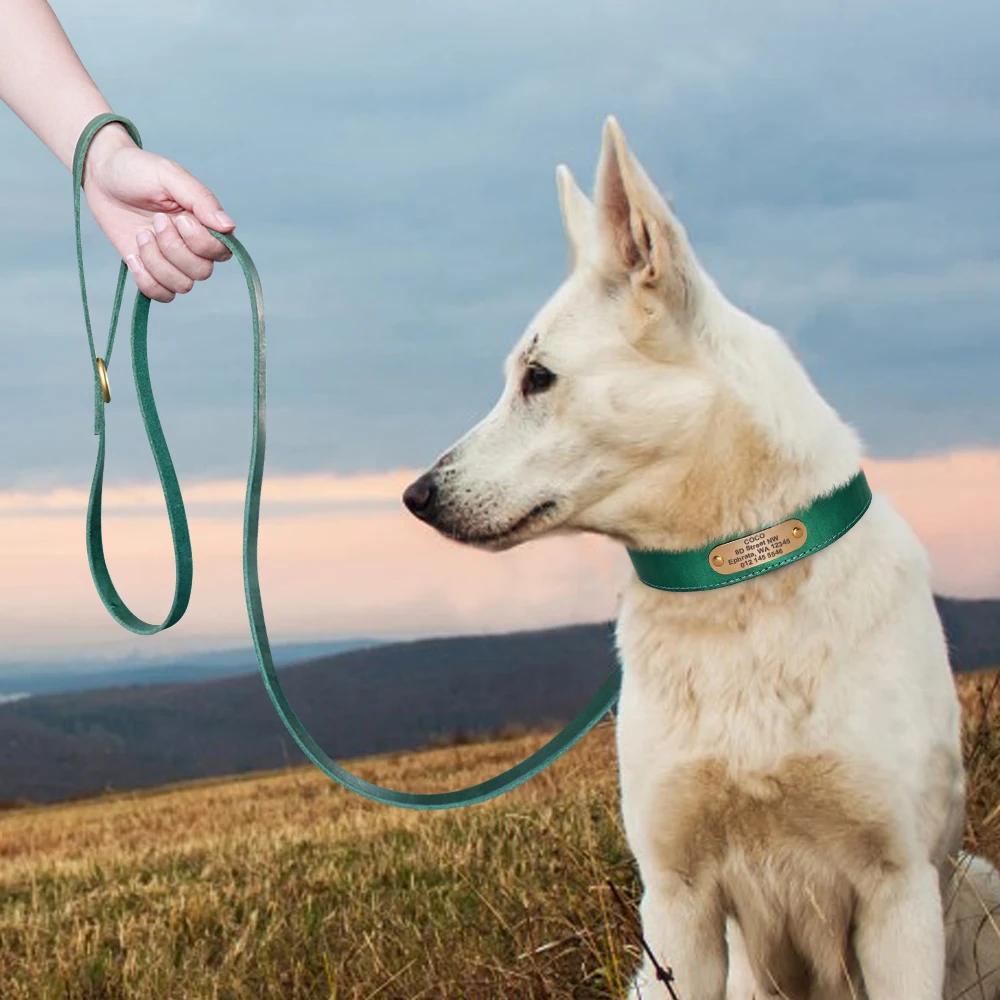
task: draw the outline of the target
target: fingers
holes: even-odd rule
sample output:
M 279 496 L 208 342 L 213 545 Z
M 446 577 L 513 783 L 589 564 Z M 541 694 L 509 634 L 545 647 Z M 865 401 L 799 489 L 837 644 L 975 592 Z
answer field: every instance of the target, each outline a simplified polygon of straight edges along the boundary
M 138 259 L 149 278 L 155 294 L 146 291 L 140 283 L 140 288 L 148 297 L 164 302 L 171 301 L 177 292 L 186 293 L 194 286 L 194 279 L 174 265 L 163 253 L 154 234 L 147 230 L 142 230 L 136 238 L 139 245 Z M 134 270 L 137 282 L 140 276 L 139 272 Z M 171 252 L 176 256 L 178 251 L 174 248 Z M 134 256 L 130 255 L 131 260 L 130 265 L 134 262 Z M 210 267 L 210 262 L 205 262 Z
M 195 254 L 209 260 L 224 261 L 232 258 L 232 252 L 216 238 L 210 235 L 205 227 L 201 222 L 187 214 L 182 214 L 173 218 L 174 223 L 188 248 Z M 220 232 L 223 228 L 219 222 L 212 226 Z M 165 249 L 161 240 L 161 249 Z
M 168 161 L 170 169 L 164 178 L 164 183 L 171 196 L 179 205 L 190 206 L 190 215 L 197 230 L 192 234 L 201 240 L 203 249 L 213 246 L 217 253 L 225 252 L 223 245 L 204 230 L 206 226 L 221 232 L 230 232 L 236 225 L 223 211 L 220 203 L 210 189 L 173 161 Z M 203 256 L 208 256 L 196 247 L 192 246 L 193 250 Z M 212 259 L 225 259 L 212 253 Z
M 127 261 L 142 292 L 152 299 L 163 302 L 170 302 L 176 293 L 185 293 L 191 290 L 195 281 L 207 279 L 213 272 L 213 259 L 223 261 L 231 258 L 232 252 L 215 238 L 210 236 L 203 225 L 186 215 L 171 217 L 158 212 L 153 219 L 153 233 L 146 229 L 138 234 L 139 256 L 130 255 Z
M 212 261 L 194 252 L 181 236 L 173 221 L 162 213 L 156 213 L 153 220 L 153 227 L 157 248 L 165 259 L 186 277 L 194 281 L 203 280 L 211 275 L 213 268 Z M 163 284 L 163 279 L 157 274 L 156 269 L 151 267 L 154 275 Z M 175 291 L 187 290 L 167 285 Z
M 140 256 L 140 253 L 133 253 L 126 256 L 125 260 L 140 291 L 150 299 L 165 303 L 172 301 L 176 294 L 161 284 L 146 267 Z

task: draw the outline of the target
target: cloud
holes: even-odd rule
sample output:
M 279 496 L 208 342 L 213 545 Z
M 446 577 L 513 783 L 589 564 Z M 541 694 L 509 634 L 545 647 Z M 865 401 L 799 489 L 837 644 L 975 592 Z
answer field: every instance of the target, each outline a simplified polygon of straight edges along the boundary
M 481 553 L 444 540 L 402 510 L 396 490 L 416 473 L 334 480 L 310 477 L 264 481 L 259 550 L 262 597 L 272 642 L 302 638 L 398 636 L 508 630 L 580 620 L 601 620 L 611 617 L 627 560 L 617 546 L 597 537 L 553 538 L 503 554 Z M 27 494 L 0 497 L 0 528 L 5 538 L 5 574 L 0 583 L 0 626 L 7 656 L 40 655 L 77 649 L 112 652 L 134 647 L 134 640 L 106 614 L 94 589 L 87 564 L 83 526 L 86 497 L 52 490 L 36 497 L 43 515 L 30 512 Z M 145 647 L 150 653 L 244 642 L 248 634 L 242 575 L 242 494 L 244 482 L 209 483 L 187 495 L 195 571 L 190 610 L 178 625 L 149 639 Z M 127 605 L 146 620 L 161 620 L 170 604 L 175 573 L 166 514 L 147 512 L 157 505 L 155 487 L 113 490 L 113 510 L 105 520 L 105 551 L 111 574 Z M 355 509 L 336 509 L 336 501 L 354 500 Z M 318 500 L 326 501 L 327 511 L 311 510 Z M 390 492 L 397 499 L 389 510 L 385 501 Z M 59 607 L 58 621 L 53 624 L 51 607 Z
M 567 161 L 585 185 L 594 175 L 602 118 L 614 111 L 651 174 L 672 196 L 702 258 L 733 298 L 785 331 L 825 393 L 883 457 L 1000 443 L 1000 412 L 989 373 L 1000 361 L 994 318 L 1000 311 L 1000 208 L 994 180 L 1000 170 L 999 9 L 983 0 L 899 4 L 873 0 L 802 5 L 780 0 L 666 6 L 653 0 L 591 0 L 580 9 L 553 2 L 387 2 L 376 7 L 222 1 L 149 7 L 90 0 L 56 9 L 110 102 L 137 122 L 147 147 L 177 160 L 216 190 L 262 274 L 268 316 L 270 469 L 284 474 L 419 466 L 434 456 L 493 404 L 504 354 L 562 276 L 565 255 L 555 195 L 554 166 Z M 0 291 L 3 303 L 0 344 L 15 361 L 0 368 L 0 426 L 19 430 L 4 437 L 0 486 L 89 482 L 90 363 L 80 314 L 68 175 L 13 116 L 0 120 Z M 167 308 L 153 305 L 151 362 L 170 442 L 190 475 L 241 476 L 249 421 L 249 324 L 244 277 L 231 263 Z M 146 478 L 150 468 L 128 399 L 127 348 L 123 343 L 111 372 L 115 398 L 110 461 L 128 478 Z M 85 212 L 84 241 L 95 336 L 103 343 L 119 263 Z M 135 37 L 156 37 L 171 59 L 152 65 Z
M 1000 595 L 1000 506 L 995 502 L 1000 490 L 1000 452 L 992 450 L 969 450 L 940 455 L 925 456 L 903 461 L 870 461 L 865 463 L 866 475 L 873 489 L 886 494 L 931 553 L 935 587 L 938 592 L 954 596 L 981 597 Z
M 393 471 L 345 478 L 321 474 L 289 477 L 265 478 L 261 491 L 262 505 L 273 510 L 275 505 L 299 508 L 321 504 L 337 507 L 346 504 L 377 506 L 390 501 L 398 507 L 403 490 L 419 474 L 412 471 Z M 76 516 L 88 506 L 89 490 L 65 488 L 55 488 L 43 491 L 11 490 L 0 493 L 0 516 L 73 512 Z M 164 508 L 163 490 L 158 483 L 135 483 L 126 485 L 110 485 L 102 490 L 102 510 L 111 512 L 150 513 Z M 247 485 L 243 480 L 208 480 L 182 487 L 186 510 L 198 512 L 200 508 L 237 503 L 242 509 Z
M 416 469 L 351 477 L 315 476 L 266 477 L 264 482 L 259 550 L 262 598 L 272 642 L 339 637 L 391 637 L 500 631 L 609 619 L 617 613 L 618 598 L 632 570 L 623 546 L 593 535 L 554 536 L 496 554 L 470 549 L 443 539 L 402 510 L 398 493 L 417 473 Z M 5 572 L 0 580 L 0 627 L 7 659 L 69 654 L 74 651 L 120 653 L 135 648 L 136 640 L 109 618 L 94 589 L 87 564 L 84 529 L 86 493 L 52 488 L 0 493 L 0 535 L 3 539 Z M 1000 450 L 981 450 L 864 463 L 872 488 L 885 493 L 931 552 L 936 592 L 976 598 L 1000 593 L 1000 510 L 993 500 L 1000 490 Z M 141 649 L 151 655 L 204 647 L 240 645 L 249 640 L 242 575 L 242 515 L 244 480 L 213 480 L 184 488 L 196 567 L 190 609 L 177 626 L 142 641 Z M 105 535 L 106 556 L 113 579 L 128 606 L 148 621 L 161 621 L 173 596 L 174 566 L 168 526 L 157 485 L 109 488 Z

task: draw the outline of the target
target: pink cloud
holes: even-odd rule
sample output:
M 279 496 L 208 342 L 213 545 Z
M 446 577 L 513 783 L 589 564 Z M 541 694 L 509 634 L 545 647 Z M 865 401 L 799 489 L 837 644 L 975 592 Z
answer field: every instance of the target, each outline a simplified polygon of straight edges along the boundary
M 955 451 L 947 454 L 894 460 L 869 460 L 863 464 L 872 489 L 885 493 L 914 530 L 931 553 L 935 591 L 953 596 L 980 597 L 1000 595 L 1000 519 L 1000 452 L 983 449 Z
M 518 629 L 611 618 L 631 566 L 621 545 L 590 535 L 548 538 L 501 554 L 482 553 L 445 540 L 397 507 L 400 492 L 416 473 L 398 471 L 354 477 L 269 477 L 265 480 L 259 555 L 262 597 L 272 642 L 339 636 L 404 636 Z M 85 492 L 0 494 L 0 558 L 6 570 L 0 582 L 0 633 L 5 637 L 4 657 L 78 648 L 81 654 L 131 650 L 153 655 L 186 648 L 249 643 L 241 564 L 243 480 L 196 484 L 185 488 L 195 559 L 195 578 L 190 610 L 178 625 L 154 637 L 135 637 L 113 622 L 101 604 L 89 576 L 84 539 Z M 982 450 L 897 460 L 868 460 L 864 466 L 873 488 L 886 493 L 931 551 L 936 591 L 962 597 L 1000 594 L 996 552 L 1000 534 L 1000 509 L 993 500 L 1000 484 L 1000 452 Z M 131 609 L 148 620 L 161 621 L 174 590 L 172 548 L 158 485 L 109 489 L 105 552 L 116 584 Z

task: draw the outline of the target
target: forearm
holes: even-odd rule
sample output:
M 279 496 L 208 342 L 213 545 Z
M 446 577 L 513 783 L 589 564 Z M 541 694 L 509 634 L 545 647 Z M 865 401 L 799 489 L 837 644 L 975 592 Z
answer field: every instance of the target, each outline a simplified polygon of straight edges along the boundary
M 46 0 L 0 0 L 0 97 L 70 171 L 76 144 L 86 124 L 96 116 L 113 111 L 81 62 L 61 25 Z M 87 164 L 113 146 L 134 145 L 121 123 L 111 123 L 99 131 L 88 153 Z

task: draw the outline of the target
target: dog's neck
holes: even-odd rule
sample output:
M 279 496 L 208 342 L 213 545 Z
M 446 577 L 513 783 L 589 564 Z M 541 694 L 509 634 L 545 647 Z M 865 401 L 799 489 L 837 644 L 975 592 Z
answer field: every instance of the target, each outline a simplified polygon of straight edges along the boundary
M 725 333 L 726 359 L 718 363 L 720 387 L 699 437 L 686 449 L 686 456 L 649 473 L 661 481 L 661 489 L 651 488 L 647 477 L 619 538 L 632 548 L 680 550 L 700 547 L 720 537 L 749 533 L 762 525 L 776 522 L 853 476 L 861 465 L 862 445 L 855 431 L 843 422 L 819 394 L 788 347 L 775 332 L 725 302 L 715 319 L 730 324 Z M 747 372 L 752 373 L 748 390 Z

